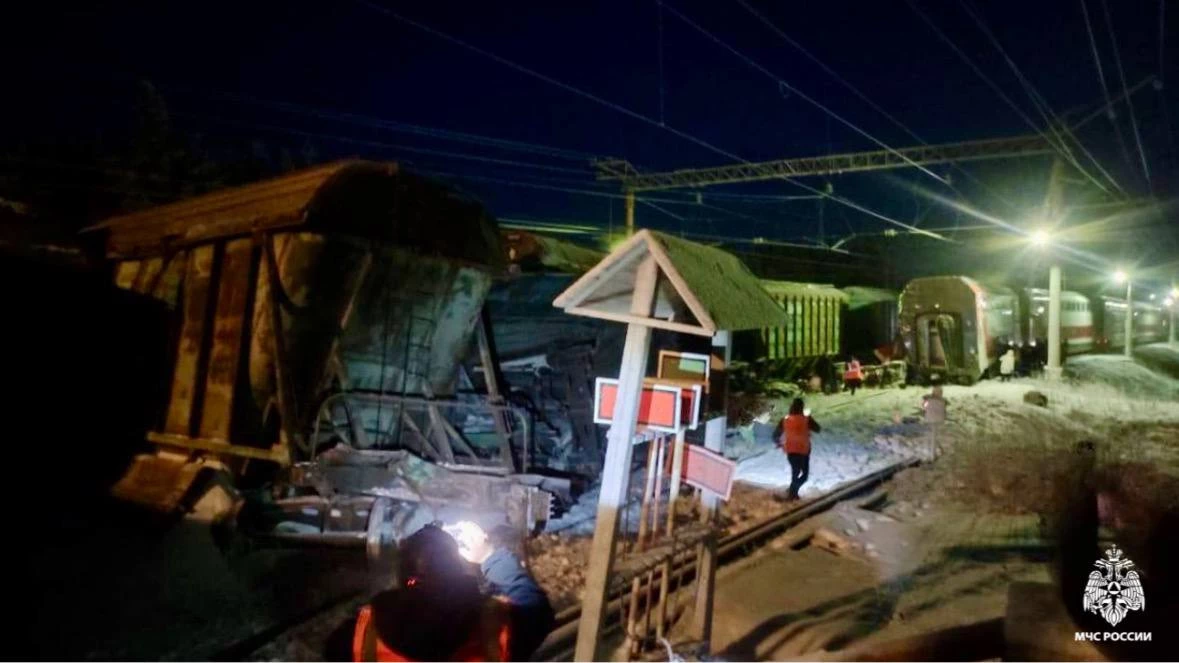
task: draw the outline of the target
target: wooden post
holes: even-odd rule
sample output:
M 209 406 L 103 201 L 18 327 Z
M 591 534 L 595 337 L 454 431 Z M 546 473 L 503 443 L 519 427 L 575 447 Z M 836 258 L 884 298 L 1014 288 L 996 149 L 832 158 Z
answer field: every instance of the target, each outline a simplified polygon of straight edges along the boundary
M 577 662 L 598 660 L 597 647 L 606 609 L 608 583 L 612 572 L 620 511 L 626 503 L 633 438 L 635 434 L 642 383 L 648 357 L 651 328 L 641 323 L 629 323 L 627 331 L 619 378 L 619 388 L 608 439 L 596 520 L 574 658 Z M 632 297 L 631 314 L 650 316 L 654 307 L 658 270 L 655 260 L 649 256 L 639 265 Z
M 698 569 L 697 590 L 693 620 L 693 637 L 700 642 L 708 642 L 711 637 L 712 613 L 714 596 L 717 552 L 715 537 L 709 537 L 698 547 Z M 718 453 L 722 452 L 727 426 L 726 409 L 721 409 L 722 415 L 711 419 L 706 423 L 705 448 Z M 702 491 L 701 521 L 711 526 L 715 521 L 719 497 L 708 491 Z M 731 345 L 729 341 L 729 331 L 718 331 L 713 339 L 713 345 L 721 351 L 726 369 L 731 361 Z
M 638 533 L 633 551 L 638 554 L 645 552 L 648 536 L 648 514 L 653 505 L 653 496 L 657 498 L 654 488 L 656 483 L 657 463 L 657 438 L 649 441 L 646 478 L 641 502 Z M 636 573 L 633 579 L 627 621 L 625 648 L 630 658 L 636 657 L 639 652 L 638 616 L 641 585 L 641 576 Z
M 668 510 L 666 518 L 665 533 L 668 540 L 673 541 L 675 530 L 675 509 L 681 481 L 682 463 L 685 439 L 685 429 L 681 426 L 677 431 L 673 442 L 672 463 L 669 485 Z M 672 562 L 675 552 L 674 541 L 669 546 L 669 557 L 663 562 L 661 570 L 661 583 L 656 630 L 656 638 L 664 638 L 667 621 L 667 611 L 670 594 L 670 585 Z
M 669 512 L 668 519 L 669 527 L 673 520 L 674 509 L 670 508 L 678 497 L 681 481 L 682 468 L 685 438 L 685 429 L 680 426 L 675 434 L 670 481 L 669 486 Z

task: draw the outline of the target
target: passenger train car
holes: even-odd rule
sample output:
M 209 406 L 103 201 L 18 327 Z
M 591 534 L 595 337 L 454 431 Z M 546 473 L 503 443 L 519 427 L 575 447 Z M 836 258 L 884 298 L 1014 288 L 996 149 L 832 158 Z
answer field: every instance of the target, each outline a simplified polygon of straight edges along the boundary
M 920 379 L 971 383 L 985 372 L 997 360 L 1001 348 L 1010 343 L 1020 344 L 1024 341 L 1020 299 L 1011 288 L 984 285 L 967 276 L 922 277 L 911 281 L 902 292 L 899 303 L 900 325 L 910 363 Z
M 900 326 L 911 365 L 919 379 L 971 383 L 995 369 L 999 354 L 1009 345 L 1030 348 L 1040 362 L 1045 360 L 1048 319 L 1048 290 L 1029 288 L 1018 291 L 1003 286 L 985 285 L 962 275 L 916 278 L 906 286 L 900 297 Z M 1124 347 L 1126 302 L 1119 298 L 1099 296 L 1090 298 L 1079 292 L 1061 291 L 1061 331 L 1063 351 L 1068 355 L 1092 351 L 1108 351 Z M 1135 344 L 1159 341 L 1166 337 L 1168 320 L 1159 306 L 1145 302 L 1134 302 L 1133 336 Z

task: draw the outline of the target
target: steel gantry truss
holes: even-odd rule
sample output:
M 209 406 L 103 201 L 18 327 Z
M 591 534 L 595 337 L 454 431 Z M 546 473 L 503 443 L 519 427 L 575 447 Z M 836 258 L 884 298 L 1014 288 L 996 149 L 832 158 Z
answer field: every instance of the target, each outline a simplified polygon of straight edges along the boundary
M 752 163 L 740 163 L 721 166 L 641 174 L 628 161 L 616 159 L 594 161 L 598 180 L 619 181 L 626 196 L 628 230 L 633 230 L 634 193 L 646 191 L 752 182 L 795 177 L 818 176 L 989 159 L 1021 157 L 1051 153 L 1054 149 L 1041 134 L 945 144 L 784 159 Z
M 760 181 L 785 177 L 815 176 L 988 159 L 1028 156 L 1049 153 L 1053 149 L 1041 135 L 1026 135 L 1013 137 L 935 145 L 924 145 L 906 148 L 805 157 L 652 173 L 639 173 L 627 161 L 614 159 L 597 161 L 598 180 L 619 180 L 625 188 L 634 192 Z

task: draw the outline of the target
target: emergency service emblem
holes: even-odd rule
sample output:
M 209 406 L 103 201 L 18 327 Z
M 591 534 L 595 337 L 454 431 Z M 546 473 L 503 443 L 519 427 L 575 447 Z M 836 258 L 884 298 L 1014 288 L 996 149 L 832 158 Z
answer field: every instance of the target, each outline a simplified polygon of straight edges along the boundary
M 1101 615 L 1111 626 L 1115 626 L 1123 620 L 1130 611 L 1144 610 L 1145 606 L 1144 590 L 1138 573 L 1134 568 L 1134 563 L 1123 555 L 1122 551 L 1114 544 L 1105 553 L 1105 559 L 1099 559 L 1094 563 L 1098 569 L 1090 573 L 1083 597 L 1083 610 Z

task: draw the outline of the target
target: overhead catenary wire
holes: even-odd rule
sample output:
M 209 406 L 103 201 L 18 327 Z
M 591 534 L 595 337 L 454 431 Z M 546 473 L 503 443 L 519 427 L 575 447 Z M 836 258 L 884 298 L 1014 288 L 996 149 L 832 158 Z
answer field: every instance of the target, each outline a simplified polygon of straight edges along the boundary
M 184 93 L 215 97 L 236 103 L 266 107 L 290 113 L 383 129 L 395 132 L 426 136 L 449 141 L 476 144 L 512 151 L 531 153 L 575 161 L 588 161 L 605 157 L 598 154 L 529 142 L 458 131 L 367 116 L 357 113 L 324 109 L 288 101 L 262 99 L 218 90 L 197 90 L 188 86 L 166 85 L 165 89 L 173 89 Z
M 1009 105 L 1024 122 L 1056 149 L 1058 153 L 1096 186 L 1106 193 L 1110 193 L 1107 187 L 1081 166 L 1064 144 L 1055 141 L 1048 135 L 1028 116 L 1026 112 L 1007 95 L 949 36 L 945 34 L 929 16 L 919 8 L 913 0 L 905 0 L 913 12 L 948 46 L 1005 102 Z
M 1066 138 L 1071 137 L 1073 142 L 1114 188 L 1125 196 L 1125 191 L 1116 180 L 1100 163 L 1078 138 L 1068 133 L 1065 125 L 1032 83 L 1018 66 L 980 14 L 972 5 L 969 0 L 960 0 L 962 7 L 1001 55 L 1020 83 L 1048 128 L 1064 145 Z
M 269 132 L 355 145 L 424 154 L 510 166 L 543 170 L 560 173 L 591 175 L 592 171 L 587 166 L 578 168 L 537 162 L 532 162 L 461 152 L 359 138 L 321 131 L 313 131 L 259 122 L 184 111 L 171 111 L 170 116 L 245 128 L 256 129 Z M 121 106 L 125 105 L 113 101 L 114 105 Z
M 1105 76 L 1091 20 L 1087 8 L 1086 0 L 1080 0 L 1080 4 L 1098 77 L 1106 102 L 1106 113 L 1112 124 L 1123 158 L 1127 165 L 1133 165 L 1120 125 L 1117 121 L 1117 116 Z
M 424 174 L 441 177 L 451 177 L 456 179 L 490 183 L 518 187 L 552 191 L 587 196 L 621 200 L 627 197 L 616 191 L 604 191 L 581 189 L 571 187 L 516 180 L 511 180 L 487 176 L 459 173 L 423 168 L 418 167 L 416 171 Z M 691 201 L 662 198 L 654 198 L 647 196 L 637 196 L 635 201 L 675 205 L 699 205 Z M 723 208 L 712 207 L 715 209 L 733 214 L 739 214 Z
M 665 4 L 666 10 L 716 44 L 742 60 L 752 68 L 760 72 L 820 110 L 847 127 L 931 177 L 945 185 L 946 179 L 916 162 L 835 112 L 820 102 L 775 74 L 771 71 L 742 52 L 738 50 L 675 8 Z
M 875 111 L 923 145 L 930 144 L 906 125 L 878 104 L 845 78 L 819 59 L 799 42 L 791 37 L 765 15 L 755 9 L 745 0 L 735 0 L 740 5 L 777 35 L 832 77 Z M 1012 209 L 1017 209 L 1017 206 L 979 179 L 958 163 L 950 162 L 952 167 L 973 181 L 1005 205 Z
M 1138 126 L 1132 98 L 1128 93 L 1126 98 L 1132 130 L 1134 135 L 1144 175 L 1148 190 L 1152 188 L 1150 171 Z M 1101 0 L 1102 5 L 1108 28 L 1118 74 L 1124 90 L 1128 89 L 1126 79 L 1111 15 L 1108 6 L 1107 0 Z
M 509 166 L 531 168 L 555 172 L 577 174 L 590 174 L 588 168 L 577 168 L 509 159 L 415 146 L 363 139 L 322 132 L 311 131 L 263 123 L 184 112 L 173 112 L 174 116 L 207 121 L 235 126 L 253 128 L 271 132 L 343 143 L 440 156 L 464 160 L 470 160 Z
M 353 0 L 360 5 L 387 16 L 448 42 L 492 60 L 505 66 L 616 111 L 628 117 L 659 128 L 698 146 L 736 161 L 748 164 L 750 161 L 679 129 L 597 95 L 544 74 L 461 39 L 403 15 L 387 7 L 364 0 Z M 912 230 L 916 228 L 841 197 L 830 195 L 802 182 L 784 176 L 780 179 L 816 194 L 827 196 L 843 205 L 897 226 Z M 925 233 L 941 241 L 947 239 L 932 233 Z

